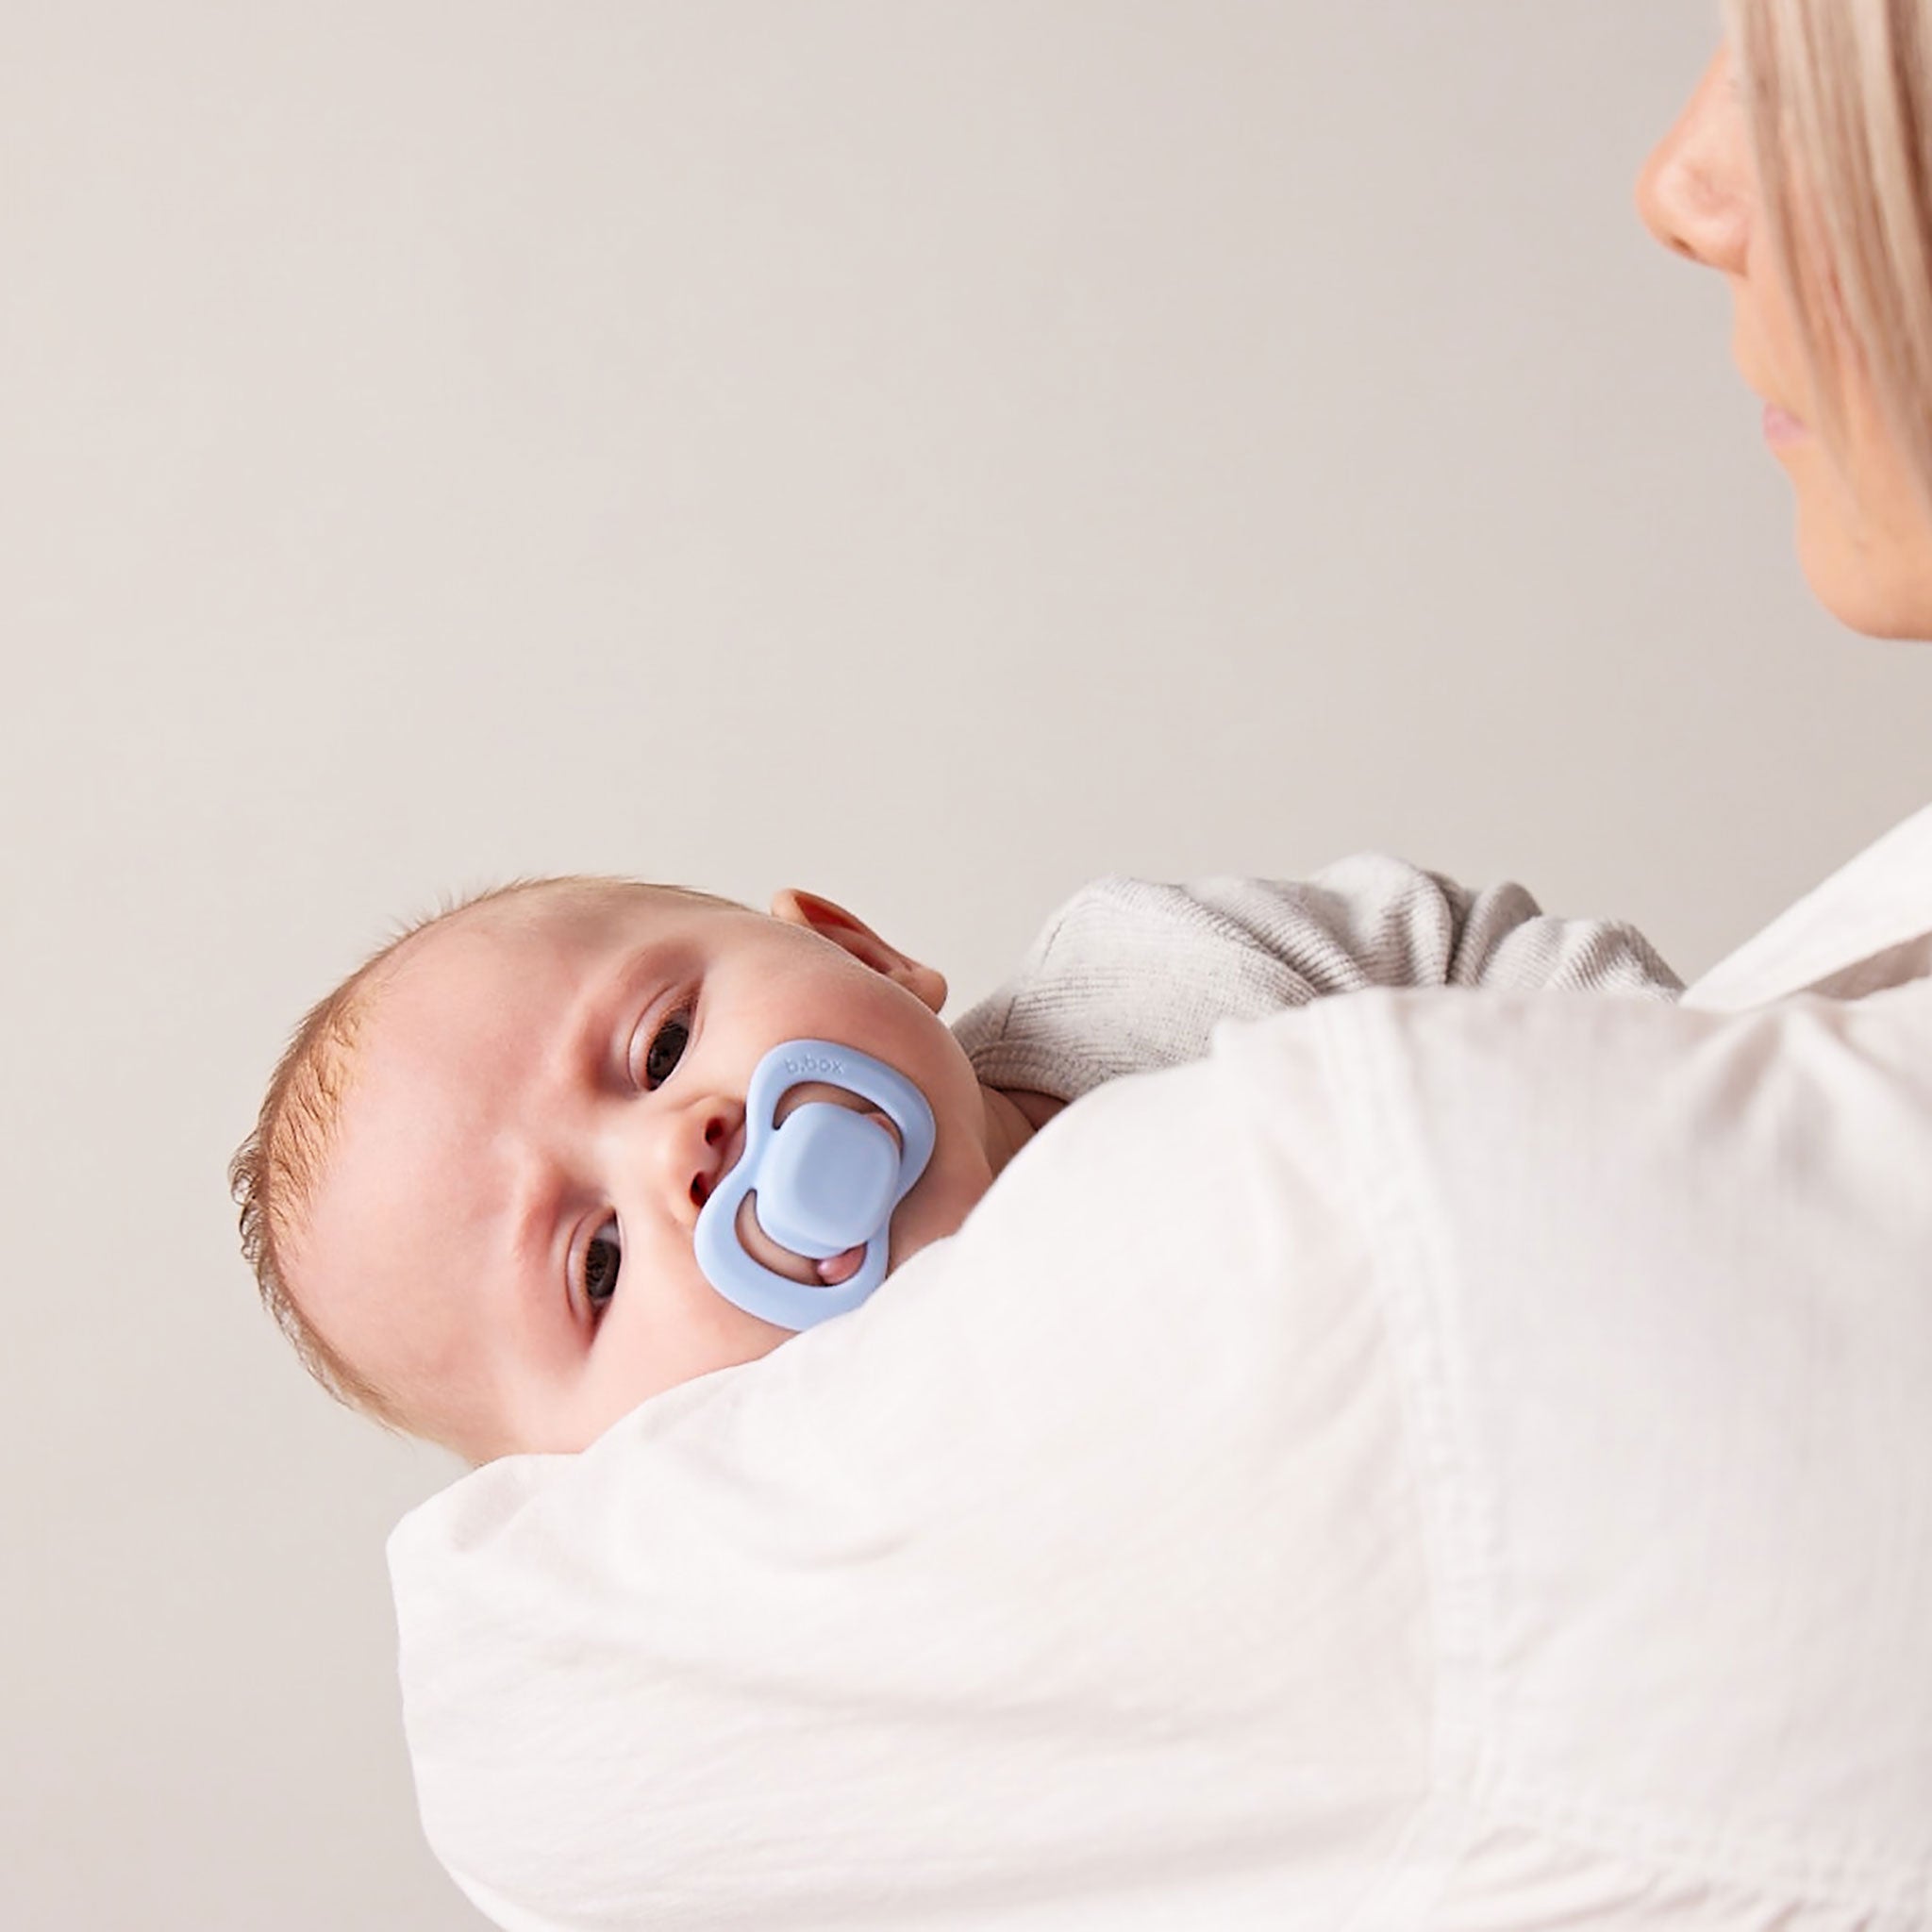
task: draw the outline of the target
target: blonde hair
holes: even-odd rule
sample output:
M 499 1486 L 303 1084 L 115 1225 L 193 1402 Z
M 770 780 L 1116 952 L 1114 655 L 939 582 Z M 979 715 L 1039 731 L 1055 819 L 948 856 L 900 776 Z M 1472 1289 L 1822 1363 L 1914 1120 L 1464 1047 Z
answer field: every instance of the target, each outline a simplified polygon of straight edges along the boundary
M 1816 382 L 1823 431 L 1842 447 L 1847 432 L 1846 359 L 1861 370 L 1886 429 L 1932 513 L 1932 0 L 1725 0 L 1725 16 L 1743 87 L 1764 215 L 1776 257 L 1786 265 L 1801 343 Z
M 463 908 L 458 905 L 419 919 L 405 927 L 302 1017 L 274 1070 L 254 1129 L 238 1149 L 227 1169 L 231 1195 L 238 1206 L 242 1252 L 254 1275 L 261 1300 L 310 1374 L 336 1400 L 397 1432 L 414 1433 L 399 1401 L 365 1377 L 333 1347 L 307 1317 L 290 1288 L 285 1255 L 319 1183 L 351 1075 L 354 1049 L 381 971 L 405 943 Z
M 309 1373 L 333 1398 L 398 1433 L 423 1433 L 399 1395 L 379 1386 L 335 1349 L 306 1314 L 291 1285 L 287 1258 L 325 1172 L 352 1077 L 358 1041 L 391 966 L 402 950 L 427 933 L 479 908 L 532 893 L 573 889 L 586 891 L 649 891 L 735 908 L 737 903 L 679 886 L 654 886 L 633 879 L 580 874 L 522 878 L 451 902 L 406 924 L 302 1018 L 274 1070 L 254 1128 L 231 1160 L 227 1177 L 239 1214 L 241 1247 L 266 1307 Z
M 284 1257 L 289 1240 L 311 1199 L 337 1124 L 349 1077 L 353 1051 L 375 973 L 418 927 L 412 927 L 380 951 L 303 1016 L 272 1074 L 255 1128 L 234 1155 L 227 1172 L 231 1194 L 238 1206 L 242 1252 L 255 1276 L 261 1300 L 312 1376 L 337 1400 L 393 1430 L 411 1432 L 398 1403 L 354 1368 L 308 1321 L 290 1290 Z

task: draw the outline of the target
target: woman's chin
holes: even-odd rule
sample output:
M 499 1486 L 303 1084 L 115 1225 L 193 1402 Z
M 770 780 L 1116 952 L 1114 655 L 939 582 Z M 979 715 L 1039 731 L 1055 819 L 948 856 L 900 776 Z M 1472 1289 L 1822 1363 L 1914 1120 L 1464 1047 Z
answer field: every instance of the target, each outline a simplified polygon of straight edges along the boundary
M 1832 617 L 1851 630 L 1874 640 L 1917 641 L 1932 638 L 1932 582 L 1902 583 L 1868 552 L 1851 542 L 1840 525 L 1820 530 L 1807 516 L 1800 504 L 1796 544 L 1801 569 L 1815 598 Z

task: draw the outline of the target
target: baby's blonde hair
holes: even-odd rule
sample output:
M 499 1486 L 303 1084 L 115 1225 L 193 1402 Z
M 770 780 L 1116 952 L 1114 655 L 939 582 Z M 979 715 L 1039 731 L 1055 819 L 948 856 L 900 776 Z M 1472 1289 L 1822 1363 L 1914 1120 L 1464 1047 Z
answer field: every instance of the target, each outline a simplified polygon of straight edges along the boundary
M 1800 339 L 1818 385 L 1822 430 L 1842 446 L 1847 425 L 1843 341 L 1867 378 L 1883 421 L 1932 515 L 1932 0 L 1725 0 L 1725 16 L 1743 84 L 1763 210 L 1775 254 L 1787 267 Z
M 265 1306 L 313 1377 L 337 1400 L 392 1429 L 409 1433 L 408 1421 L 392 1398 L 356 1370 L 308 1321 L 290 1290 L 284 1257 L 288 1242 L 313 1196 L 336 1126 L 350 1074 L 354 1045 L 368 1006 L 372 979 L 395 949 L 432 918 L 399 936 L 306 1013 L 273 1072 L 255 1128 L 238 1150 L 227 1171 L 231 1193 L 238 1206 L 242 1249 Z
M 307 1315 L 290 1282 L 289 1255 L 325 1173 L 353 1074 L 359 1038 L 397 955 L 430 932 L 482 907 L 534 893 L 575 889 L 587 891 L 651 891 L 722 906 L 737 903 L 686 888 L 608 876 L 577 874 L 522 878 L 455 900 L 406 924 L 302 1018 L 272 1074 L 255 1127 L 231 1160 L 228 1178 L 239 1215 L 242 1249 L 266 1307 L 313 1377 L 338 1401 L 400 1434 L 423 1433 L 399 1397 L 362 1374 L 333 1346 Z

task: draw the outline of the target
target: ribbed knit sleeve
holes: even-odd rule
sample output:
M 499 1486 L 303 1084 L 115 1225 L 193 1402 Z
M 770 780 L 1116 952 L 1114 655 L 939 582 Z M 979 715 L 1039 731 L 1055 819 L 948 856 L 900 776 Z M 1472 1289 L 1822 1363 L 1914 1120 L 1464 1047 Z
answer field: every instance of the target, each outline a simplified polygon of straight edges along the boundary
M 1476 986 L 1512 991 L 1561 989 L 1672 1000 L 1683 984 L 1635 928 L 1615 922 L 1551 918 L 1524 887 L 1507 882 L 1476 892 L 1385 855 L 1342 859 L 1298 883 L 1216 877 L 1182 887 L 1112 876 L 1083 889 L 1055 914 L 1010 981 L 964 1015 L 954 1029 L 983 1082 L 1073 1100 L 1112 1078 L 1199 1059 L 1222 1020 L 1258 1018 L 1323 996 L 1377 987 Z

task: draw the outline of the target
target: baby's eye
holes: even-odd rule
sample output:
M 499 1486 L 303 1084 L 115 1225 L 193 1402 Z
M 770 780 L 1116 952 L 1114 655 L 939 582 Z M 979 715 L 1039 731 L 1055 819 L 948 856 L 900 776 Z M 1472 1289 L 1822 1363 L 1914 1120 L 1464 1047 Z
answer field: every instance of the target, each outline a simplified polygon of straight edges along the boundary
M 678 1064 L 690 1038 L 689 1015 L 679 1013 L 669 1018 L 653 1038 L 644 1059 L 642 1083 L 647 1091 L 654 1090 L 669 1077 Z
M 586 1249 L 582 1269 L 582 1291 L 585 1303 L 593 1316 L 601 1314 L 615 1293 L 622 1264 L 622 1240 L 615 1217 L 606 1221 L 592 1237 Z

